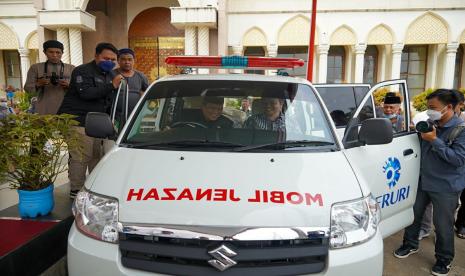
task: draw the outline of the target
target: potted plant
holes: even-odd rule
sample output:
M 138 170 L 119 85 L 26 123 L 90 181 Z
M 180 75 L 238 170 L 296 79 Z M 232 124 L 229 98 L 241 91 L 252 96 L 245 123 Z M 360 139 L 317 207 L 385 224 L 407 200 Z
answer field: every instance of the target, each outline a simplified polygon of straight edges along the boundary
M 71 115 L 42 115 L 21 113 L 17 115 L 11 115 L 0 120 L 0 139 L 2 146 L 0 153 L 0 178 L 8 183 L 12 189 L 17 189 L 19 196 L 19 210 L 21 217 L 34 217 L 48 214 L 54 207 L 53 193 L 53 185 L 58 175 L 68 169 L 67 164 L 63 164 L 67 147 L 78 147 L 78 137 L 73 127 L 78 124 Z

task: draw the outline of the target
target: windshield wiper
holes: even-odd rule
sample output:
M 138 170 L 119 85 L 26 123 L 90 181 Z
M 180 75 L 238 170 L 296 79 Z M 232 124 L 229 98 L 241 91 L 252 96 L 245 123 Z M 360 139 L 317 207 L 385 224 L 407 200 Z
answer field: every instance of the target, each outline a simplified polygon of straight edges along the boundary
M 233 151 L 239 152 L 252 150 L 256 149 L 271 148 L 275 147 L 282 146 L 283 149 L 288 148 L 302 147 L 315 146 L 323 146 L 334 145 L 334 143 L 333 142 L 323 141 L 301 140 L 287 140 L 289 141 L 281 142 L 264 144 L 252 145 L 236 148 Z
M 154 142 L 146 142 L 134 144 L 125 144 L 125 146 L 132 148 L 140 148 L 157 147 L 159 146 L 164 147 L 168 146 L 183 147 L 193 147 L 204 146 L 227 147 L 242 147 L 245 145 L 235 143 L 223 142 L 218 141 L 200 140 L 174 140 L 176 141 Z

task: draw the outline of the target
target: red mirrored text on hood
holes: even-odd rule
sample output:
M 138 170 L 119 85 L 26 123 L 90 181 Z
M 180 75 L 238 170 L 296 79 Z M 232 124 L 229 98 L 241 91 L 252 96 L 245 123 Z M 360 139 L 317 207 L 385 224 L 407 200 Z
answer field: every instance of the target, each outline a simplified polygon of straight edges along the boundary
M 248 198 L 243 198 L 239 197 L 234 189 L 204 188 L 193 189 L 187 188 L 182 189 L 174 188 L 152 188 L 148 189 L 140 188 L 138 189 L 130 188 L 127 194 L 126 201 L 133 201 L 201 201 L 206 202 L 211 201 L 237 203 L 238 202 L 244 201 L 252 203 L 275 204 L 289 204 L 315 206 L 323 206 L 323 196 L 319 193 L 315 194 L 296 192 L 257 190 L 253 191 Z

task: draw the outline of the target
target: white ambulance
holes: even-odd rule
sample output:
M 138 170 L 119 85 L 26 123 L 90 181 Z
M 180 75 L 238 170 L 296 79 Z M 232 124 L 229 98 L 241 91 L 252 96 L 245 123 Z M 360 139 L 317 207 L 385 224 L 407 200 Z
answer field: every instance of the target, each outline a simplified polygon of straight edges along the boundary
M 420 152 L 418 137 L 409 127 L 410 116 L 406 83 L 402 80 L 384 82 L 374 86 L 357 104 L 358 108 L 342 108 L 329 111 L 311 82 L 297 78 L 246 74 L 202 75 L 173 75 L 157 81 L 149 87 L 120 132 L 116 134 L 108 114 L 94 113 L 88 115 L 86 123 L 87 135 L 111 139 L 117 136 L 116 142 L 90 175 L 74 202 L 75 221 L 69 234 L 68 251 L 68 269 L 70 275 L 358 275 L 374 276 L 383 274 L 383 238 L 396 232 L 411 224 L 419 174 Z M 196 65 L 235 68 L 291 68 L 303 64 L 302 60 L 235 57 L 172 57 L 166 63 L 191 67 Z M 391 121 L 379 117 L 373 96 L 384 91 L 397 91 L 403 101 L 399 112 L 405 125 L 394 133 Z M 240 105 L 245 98 L 250 103 L 250 107 Z

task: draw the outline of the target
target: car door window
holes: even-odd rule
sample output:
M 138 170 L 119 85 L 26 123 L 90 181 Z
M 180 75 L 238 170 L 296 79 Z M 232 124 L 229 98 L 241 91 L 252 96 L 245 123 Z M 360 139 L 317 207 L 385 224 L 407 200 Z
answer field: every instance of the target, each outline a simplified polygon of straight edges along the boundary
M 377 117 L 386 118 L 390 120 L 392 124 L 394 135 L 401 135 L 409 131 L 409 122 L 407 119 L 408 101 L 406 101 L 406 96 L 405 87 L 401 84 L 396 84 L 385 87 L 381 87 L 374 92 L 375 95 L 378 94 L 381 96 L 382 100 L 376 104 L 376 109 Z
M 337 128 L 344 128 L 352 117 L 356 109 L 362 102 L 369 89 L 369 85 L 363 86 L 356 86 L 352 85 L 342 86 L 321 86 L 317 85 L 316 88 L 326 105 Z M 373 106 L 373 101 L 371 97 L 370 100 L 365 102 L 364 106 L 361 111 L 360 117 L 361 121 L 371 118 L 376 117 Z
M 391 123 L 394 137 L 409 133 L 410 129 L 409 124 L 410 118 L 409 114 L 408 99 L 405 83 L 388 82 L 386 85 L 380 84 L 374 87 L 369 94 L 367 94 L 361 103 L 363 106 L 358 107 L 357 111 L 355 112 L 346 129 L 343 140 L 346 146 L 352 147 L 358 143 L 358 132 L 362 122 L 370 118 L 376 117 L 388 119 Z M 377 97 L 382 99 L 376 103 L 373 111 L 373 95 L 377 95 Z
M 325 86 L 321 87 L 316 87 L 325 104 L 337 128 L 338 127 L 345 127 L 350 119 L 357 106 L 353 89 L 351 86 L 344 86 L 338 87 L 330 86 L 326 87 Z

